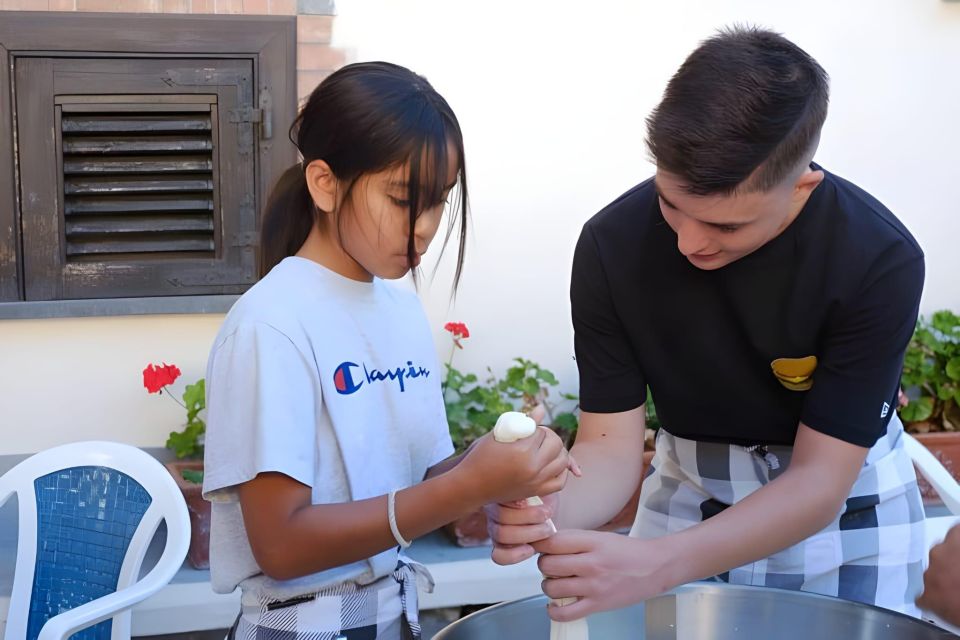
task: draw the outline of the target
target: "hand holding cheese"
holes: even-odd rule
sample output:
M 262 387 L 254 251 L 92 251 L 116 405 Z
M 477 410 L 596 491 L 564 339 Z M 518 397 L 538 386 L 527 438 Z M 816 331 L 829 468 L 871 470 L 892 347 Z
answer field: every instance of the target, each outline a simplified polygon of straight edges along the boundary
M 493 430 L 493 437 L 498 442 L 509 443 L 532 436 L 536 431 L 537 427 L 536 422 L 525 414 L 520 412 L 504 412 L 498 419 Z M 526 504 L 530 506 L 540 506 L 544 502 L 537 496 L 526 497 Z M 551 520 L 547 521 L 556 533 L 556 529 Z
M 566 473 L 571 461 L 561 439 L 549 429 L 538 428 L 534 420 L 516 412 L 509 412 L 506 418 L 501 417 L 494 430 L 476 441 L 462 461 L 455 469 L 469 484 L 467 498 L 479 497 L 481 504 L 494 503 L 507 503 L 524 500 L 532 496 L 554 493 L 562 489 L 566 479 Z
M 501 414 L 496 423 L 493 430 L 493 435 L 495 440 L 502 443 L 509 443 L 532 436 L 536 432 L 537 426 L 536 422 L 525 414 L 520 412 L 511 411 Z
M 537 426 L 534 420 L 522 413 L 516 412 L 506 412 L 500 416 L 493 430 L 494 439 L 503 443 L 509 443 L 532 436 L 536 432 Z M 582 619 L 564 623 L 551 621 L 551 640 L 588 640 L 588 630 L 586 620 Z M 563 606 L 576 602 L 576 598 L 564 598 L 557 600 L 551 600 L 551 606 Z M 538 496 L 533 496 L 526 499 L 527 504 L 531 506 L 538 506 L 544 504 Z M 556 528 L 551 519 L 547 521 L 555 533 Z

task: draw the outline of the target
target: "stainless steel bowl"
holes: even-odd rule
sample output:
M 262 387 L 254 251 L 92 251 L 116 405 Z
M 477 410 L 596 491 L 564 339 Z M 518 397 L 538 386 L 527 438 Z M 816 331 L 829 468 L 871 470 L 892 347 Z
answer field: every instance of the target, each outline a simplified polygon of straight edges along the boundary
M 704 582 L 690 584 L 632 607 L 593 615 L 588 618 L 591 640 L 923 640 L 958 638 L 940 627 L 888 610 L 830 597 L 795 591 Z M 493 606 L 468 616 L 450 625 L 434 636 L 435 640 L 536 640 L 549 638 L 549 621 L 545 609 L 547 598 L 539 596 Z

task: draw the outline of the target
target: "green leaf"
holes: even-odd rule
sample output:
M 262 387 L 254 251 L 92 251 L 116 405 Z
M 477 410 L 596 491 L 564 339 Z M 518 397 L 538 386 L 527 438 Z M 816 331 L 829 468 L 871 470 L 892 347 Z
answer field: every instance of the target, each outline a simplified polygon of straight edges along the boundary
M 203 471 L 201 470 L 184 469 L 181 473 L 182 477 L 189 482 L 198 484 L 202 484 L 203 480 Z
M 947 375 L 952 379 L 960 381 L 960 357 L 952 357 L 946 364 L 945 370 Z
M 953 397 L 957 387 L 951 384 L 946 384 L 938 386 L 936 389 L 937 393 L 937 398 L 943 401 L 949 400 Z
M 447 405 L 446 409 L 447 419 L 451 426 L 454 425 L 459 425 L 465 422 L 467 418 L 467 408 L 462 404 L 458 403 L 451 405 Z
M 559 384 L 559 382 L 551 371 L 542 369 L 538 369 L 536 374 L 537 379 L 546 384 L 552 386 Z
M 575 401 L 579 400 L 578 395 L 570 393 L 562 393 L 560 394 L 562 398 L 568 400 Z
M 534 378 L 527 378 L 523 381 L 522 392 L 525 394 L 532 396 L 536 396 L 539 392 L 541 388 L 538 380 Z
M 932 416 L 934 407 L 934 399 L 928 396 L 925 396 L 915 400 L 911 400 L 906 406 L 899 408 L 899 414 L 902 420 L 907 423 L 923 421 L 926 420 Z
M 508 370 L 504 381 L 507 387 L 515 389 L 520 389 L 525 377 L 525 370 L 520 367 L 514 367 Z
M 555 416 L 554 425 L 563 429 L 572 431 L 578 428 L 578 419 L 574 414 L 567 412 Z
M 934 313 L 931 320 L 930 325 L 936 330 L 946 334 L 955 334 L 960 328 L 960 317 L 948 310 L 942 310 Z
M 189 423 L 196 417 L 199 412 L 205 408 L 205 380 L 202 378 L 192 385 L 187 385 L 182 397 L 187 411 L 187 419 Z
M 188 424 L 184 430 L 179 432 L 171 432 L 165 445 L 173 451 L 177 458 L 183 458 L 200 454 L 201 450 L 198 439 L 203 432 L 201 425 L 193 424 Z

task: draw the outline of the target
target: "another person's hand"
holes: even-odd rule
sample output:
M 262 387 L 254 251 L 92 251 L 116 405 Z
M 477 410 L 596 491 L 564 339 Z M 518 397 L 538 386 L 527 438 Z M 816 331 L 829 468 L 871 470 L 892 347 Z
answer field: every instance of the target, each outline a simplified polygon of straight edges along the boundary
M 555 534 L 556 530 L 548 521 L 556 515 L 559 498 L 558 494 L 541 495 L 544 504 L 539 506 L 529 506 L 523 500 L 505 504 L 494 503 L 486 505 L 484 509 L 487 519 L 488 532 L 493 543 L 492 560 L 501 565 L 515 564 L 533 556 L 536 552 L 530 544 Z
M 555 535 L 532 545 L 542 555 L 537 564 L 545 577 L 542 586 L 544 593 L 552 599 L 576 597 L 577 601 L 568 605 L 548 607 L 548 615 L 555 621 L 564 622 L 581 618 L 594 613 L 628 606 L 658 595 L 674 587 L 668 574 L 669 555 L 663 545 L 667 537 L 650 540 L 642 540 L 614 533 L 577 530 L 562 530 Z
M 909 403 L 909 398 L 906 394 L 902 386 L 900 386 L 898 394 L 898 407 L 906 407 Z
M 933 547 L 930 552 L 928 568 L 924 574 L 924 591 L 917 600 L 917 606 L 934 613 L 950 624 L 960 626 L 960 524 L 949 530 L 943 542 Z

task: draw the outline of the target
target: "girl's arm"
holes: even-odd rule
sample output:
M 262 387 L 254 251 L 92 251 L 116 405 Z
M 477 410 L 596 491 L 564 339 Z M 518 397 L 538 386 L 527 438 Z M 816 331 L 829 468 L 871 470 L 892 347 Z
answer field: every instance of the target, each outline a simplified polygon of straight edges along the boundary
M 256 561 L 266 575 L 279 580 L 291 579 L 367 558 L 397 545 L 389 527 L 386 496 L 345 503 L 311 505 L 311 488 L 281 473 L 262 473 L 239 487 L 239 495 L 246 531 Z M 510 444 L 498 443 L 488 435 L 481 439 L 454 469 L 396 493 L 395 505 L 398 529 L 406 540 L 411 540 L 475 510 L 490 501 L 508 501 L 560 490 L 565 481 L 568 458 L 559 437 L 543 427 L 533 437 Z
M 552 598 L 579 596 L 581 600 L 565 607 L 552 608 L 550 615 L 556 620 L 576 619 L 596 611 L 620 607 L 647 599 L 683 583 L 712 576 L 766 557 L 799 542 L 821 530 L 837 517 L 863 465 L 868 449 L 844 442 L 816 431 L 801 423 L 789 467 L 782 475 L 744 499 L 705 521 L 680 532 L 649 540 L 633 539 L 617 535 L 583 531 L 562 531 L 552 538 L 533 544 L 536 551 L 549 554 L 540 559 L 540 568 L 547 576 L 571 576 L 546 581 L 544 592 Z
M 425 474 L 424 479 L 425 480 L 439 476 L 449 471 L 458 465 L 472 449 L 474 443 L 472 443 L 465 452 L 448 458 L 429 468 Z

